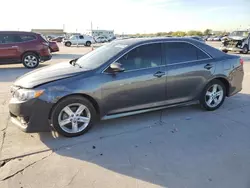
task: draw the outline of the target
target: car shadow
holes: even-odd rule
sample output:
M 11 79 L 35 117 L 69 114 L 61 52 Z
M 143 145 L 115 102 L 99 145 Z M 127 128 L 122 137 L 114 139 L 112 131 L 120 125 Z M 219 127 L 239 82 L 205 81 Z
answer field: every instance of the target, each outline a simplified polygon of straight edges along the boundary
M 226 162 L 224 167 L 223 162 L 236 151 L 245 154 L 243 150 L 249 146 L 249 125 L 250 95 L 241 93 L 226 100 L 223 106 L 216 111 L 208 112 L 200 109 L 199 105 L 167 109 L 133 116 L 99 122 L 89 132 L 82 136 L 73 138 L 66 138 L 59 135 L 54 131 L 47 133 L 39 133 L 40 140 L 49 148 L 59 155 L 64 156 L 93 164 L 113 172 L 147 182 L 165 187 L 173 186 L 176 187 L 204 187 L 201 182 L 205 183 L 206 187 L 215 187 L 211 179 L 222 177 L 227 178 L 234 174 L 234 170 L 227 166 Z M 224 177 L 224 172 L 227 172 Z

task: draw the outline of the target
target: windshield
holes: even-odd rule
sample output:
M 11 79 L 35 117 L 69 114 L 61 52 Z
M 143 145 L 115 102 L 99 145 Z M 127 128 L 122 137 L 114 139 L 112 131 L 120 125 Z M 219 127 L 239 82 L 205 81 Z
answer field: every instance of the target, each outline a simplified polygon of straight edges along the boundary
M 128 46 L 129 45 L 120 44 L 116 42 L 112 42 L 112 43 L 107 44 L 100 47 L 88 53 L 77 60 L 77 62 L 81 67 L 89 69 L 94 69 L 100 66 L 109 60 L 114 56 L 116 55 Z
M 77 37 L 73 35 L 68 38 L 70 39 L 75 39 Z
M 249 33 L 247 32 L 249 31 L 235 31 L 231 33 L 230 36 L 236 36 L 247 37 Z

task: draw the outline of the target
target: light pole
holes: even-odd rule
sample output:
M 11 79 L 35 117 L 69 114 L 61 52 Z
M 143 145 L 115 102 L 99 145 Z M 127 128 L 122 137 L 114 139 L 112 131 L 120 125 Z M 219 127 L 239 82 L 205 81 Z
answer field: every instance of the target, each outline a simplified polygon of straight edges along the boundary
M 77 48 L 78 46 L 78 37 L 80 36 L 77 35 L 75 36 L 77 40 Z M 77 33 L 77 28 L 76 30 L 76 35 Z

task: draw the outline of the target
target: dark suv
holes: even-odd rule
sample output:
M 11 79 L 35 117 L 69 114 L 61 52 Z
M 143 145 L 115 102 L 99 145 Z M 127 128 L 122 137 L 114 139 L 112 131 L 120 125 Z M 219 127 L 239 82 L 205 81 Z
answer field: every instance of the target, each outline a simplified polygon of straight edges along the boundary
M 51 55 L 49 49 L 49 44 L 47 40 L 41 35 L 36 33 L 30 32 L 8 31 L 0 31 L 0 64 L 21 63 L 27 68 L 36 68 L 39 64 L 39 62 L 44 61 L 50 60 L 52 56 Z

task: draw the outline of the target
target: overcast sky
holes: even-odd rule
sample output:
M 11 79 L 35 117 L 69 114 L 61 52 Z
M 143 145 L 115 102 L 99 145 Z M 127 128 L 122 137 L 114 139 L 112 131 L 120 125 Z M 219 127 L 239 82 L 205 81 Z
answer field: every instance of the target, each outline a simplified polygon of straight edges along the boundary
M 1 0 L 0 23 L 0 30 L 29 30 L 33 28 L 38 29 L 62 29 L 64 24 L 66 31 L 71 32 L 83 32 L 91 26 L 91 20 L 94 28 L 115 30 L 115 33 L 146 33 L 166 31 L 187 30 L 205 30 L 207 27 L 215 30 L 232 30 L 240 27 L 245 28 L 250 27 L 250 0 L 62 0 Z

